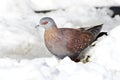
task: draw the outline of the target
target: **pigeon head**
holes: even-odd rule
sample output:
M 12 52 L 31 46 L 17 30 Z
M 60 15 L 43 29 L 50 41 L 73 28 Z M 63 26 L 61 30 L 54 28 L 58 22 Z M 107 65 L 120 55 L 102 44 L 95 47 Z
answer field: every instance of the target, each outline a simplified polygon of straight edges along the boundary
M 45 17 L 41 18 L 38 26 L 40 26 L 44 28 L 45 29 L 52 28 L 50 27 L 55 27 L 56 25 L 53 19 L 49 17 Z

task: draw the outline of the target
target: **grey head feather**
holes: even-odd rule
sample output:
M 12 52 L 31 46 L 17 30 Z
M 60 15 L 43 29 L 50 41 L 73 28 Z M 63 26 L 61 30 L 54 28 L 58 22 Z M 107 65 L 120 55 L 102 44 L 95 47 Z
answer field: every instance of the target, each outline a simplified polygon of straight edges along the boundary
M 56 26 L 56 24 L 52 18 L 48 17 L 45 17 L 41 18 L 39 23 L 41 24 L 39 25 L 46 29 L 50 28 L 51 27 Z M 47 21 L 48 23 L 44 25 L 41 23 L 44 22 Z

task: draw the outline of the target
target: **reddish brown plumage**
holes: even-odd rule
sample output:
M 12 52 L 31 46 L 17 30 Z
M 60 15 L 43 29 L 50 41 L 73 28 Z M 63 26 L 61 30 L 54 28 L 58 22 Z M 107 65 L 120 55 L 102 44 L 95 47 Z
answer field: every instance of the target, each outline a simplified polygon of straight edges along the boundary
M 75 29 L 67 28 L 59 28 L 59 29 L 55 27 L 53 27 L 45 31 L 45 36 L 44 34 L 45 40 L 45 42 L 47 47 L 50 52 L 57 56 L 61 58 L 64 58 L 66 56 L 71 56 L 69 57 L 74 58 L 78 57 L 79 53 L 91 44 L 94 40 L 95 39 L 93 34 L 90 32 L 86 30 Z M 62 51 L 63 52 L 66 54 L 63 55 Z M 61 54 L 62 52 L 62 55 L 59 54 Z M 61 48 L 62 46 L 62 50 Z M 58 50 L 59 49 L 61 50 Z
M 93 37 L 91 34 L 92 33 L 84 32 L 79 32 L 78 34 L 76 33 L 73 35 L 77 35 L 72 37 L 71 38 L 67 45 L 67 49 L 73 53 L 81 52 L 81 51 L 89 45 L 90 45 L 93 40 L 92 41 Z

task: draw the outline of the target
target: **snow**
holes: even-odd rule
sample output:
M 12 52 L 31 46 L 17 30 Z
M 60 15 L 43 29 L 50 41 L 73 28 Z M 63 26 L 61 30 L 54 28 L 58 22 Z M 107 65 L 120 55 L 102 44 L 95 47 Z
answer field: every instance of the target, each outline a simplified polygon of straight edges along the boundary
M 38 10 L 49 10 L 49 9 L 53 10 L 58 9 L 62 9 L 72 7 L 75 5 L 80 6 L 80 5 L 85 6 L 108 6 L 119 5 L 120 3 L 120 1 L 118 0 L 76 0 L 78 1 L 74 0 L 51 0 L 53 1 L 49 0 L 30 0 L 30 2 L 29 2 L 31 7 L 33 8 L 31 9 Z
M 103 6 L 118 5 L 120 2 L 117 0 L 92 0 L 90 3 L 88 0 L 84 0 L 78 1 L 72 0 L 66 1 L 68 0 L 41 0 L 5 0 L 0 3 L 0 80 L 119 80 L 120 78 L 120 63 L 119 65 L 120 59 L 119 57 L 120 53 L 119 47 L 120 41 L 120 16 L 118 15 L 117 15 L 113 18 L 110 17 L 114 13 L 108 9 L 109 8 L 97 9 L 93 7 L 96 6 Z M 71 61 L 69 57 L 65 57 L 64 59 L 60 60 L 55 57 L 52 55 L 50 53 L 46 48 L 44 44 L 43 34 L 44 32 L 43 28 L 35 29 L 35 26 L 43 16 L 49 16 L 53 18 L 59 27 L 73 27 L 71 28 L 86 27 L 93 26 L 99 24 L 104 23 L 102 31 L 106 31 L 108 32 L 108 36 L 103 35 L 105 36 L 100 37 L 97 41 L 93 43 L 96 46 L 90 48 L 87 52 L 87 55 L 90 55 L 90 61 L 87 63 L 81 63 L 83 62 L 76 63 L 72 61 Z M 48 13 L 35 13 L 33 12 L 37 10 L 56 10 Z
M 97 44 L 95 49 L 94 52 L 95 52 L 94 57 L 97 59 L 94 60 L 95 62 L 100 64 L 107 68 L 107 69 L 119 71 L 120 70 L 119 66 L 120 68 L 120 65 L 118 64 L 120 60 L 119 56 L 120 56 L 119 52 L 120 54 L 119 48 L 120 40 L 119 42 L 120 38 L 118 37 L 120 34 L 119 35 L 120 26 L 119 26 L 114 29 L 110 31 L 109 36 L 108 36 L 103 39 L 101 39 L 101 41 Z M 104 60 L 104 62 L 101 62 L 101 60 Z M 98 56 L 100 57 L 97 57 Z
M 24 58 L 28 57 L 26 58 L 40 57 L 41 55 L 43 56 L 47 54 L 48 52 L 46 48 L 46 51 L 47 53 L 40 51 L 45 49 L 45 47 L 42 47 L 44 43 L 39 41 L 42 41 L 41 38 L 35 37 L 38 36 L 37 30 L 34 27 L 36 24 L 38 20 L 38 19 L 33 17 L 34 13 L 25 3 L 25 1 L 17 0 L 18 1 L 13 0 L 9 0 L 10 2 L 9 4 L 7 0 L 6 1 L 6 3 L 4 0 L 4 4 L 0 3 L 1 4 L 3 4 L 0 7 L 6 7 L 3 9 L 1 9 L 3 14 L 0 15 L 1 16 L 0 21 L 0 31 L 1 29 L 0 34 L 1 38 L 0 39 L 0 57 L 8 57 L 8 56 L 13 58 L 22 59 L 20 58 Z M 8 10 L 11 9 L 11 11 Z M 34 16 L 37 17 L 37 16 L 38 15 Z M 32 53 L 35 52 L 34 54 Z M 41 31 L 43 31 L 42 29 Z M 39 53 L 40 52 L 42 53 Z

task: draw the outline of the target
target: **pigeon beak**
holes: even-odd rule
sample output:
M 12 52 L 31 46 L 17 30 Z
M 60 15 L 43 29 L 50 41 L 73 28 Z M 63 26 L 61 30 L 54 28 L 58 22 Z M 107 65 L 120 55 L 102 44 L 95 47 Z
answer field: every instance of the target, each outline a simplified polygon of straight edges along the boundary
M 34 27 L 37 28 L 40 26 L 40 25 L 39 24 Z

